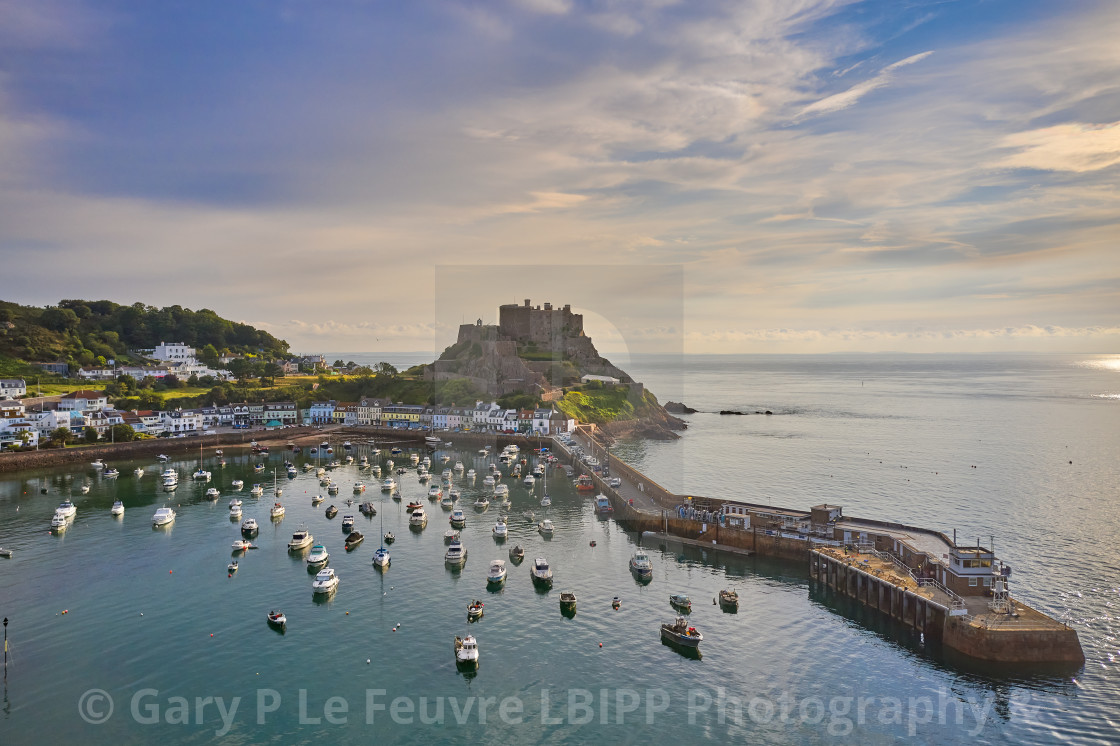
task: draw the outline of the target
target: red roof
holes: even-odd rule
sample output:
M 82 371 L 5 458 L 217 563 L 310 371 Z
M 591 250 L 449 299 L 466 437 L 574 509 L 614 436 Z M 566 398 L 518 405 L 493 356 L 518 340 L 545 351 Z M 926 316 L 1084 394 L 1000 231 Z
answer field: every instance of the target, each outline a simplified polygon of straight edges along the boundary
M 63 396 L 62 399 L 94 399 L 107 398 L 105 391 L 83 390 L 79 390 Z

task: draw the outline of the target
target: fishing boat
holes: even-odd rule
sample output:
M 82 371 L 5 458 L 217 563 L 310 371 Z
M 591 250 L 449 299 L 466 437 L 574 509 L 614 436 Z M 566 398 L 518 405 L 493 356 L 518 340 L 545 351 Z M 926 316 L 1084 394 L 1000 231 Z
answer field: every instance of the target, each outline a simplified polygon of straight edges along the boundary
M 450 524 L 454 527 L 461 528 L 465 526 L 465 512 L 460 508 L 456 508 L 450 515 L 449 520 Z
M 493 535 L 496 541 L 504 541 L 508 536 L 508 527 L 504 519 L 500 517 L 493 527 Z
M 561 592 L 560 599 L 560 606 L 562 613 L 574 615 L 577 603 L 577 598 L 574 592 L 569 591 Z
M 324 545 L 320 544 L 316 544 L 312 548 L 306 560 L 306 564 L 310 567 L 315 567 L 326 564 L 329 560 L 330 556 Z
M 236 490 L 241 490 L 244 486 L 244 481 L 240 479 L 234 479 L 231 483 L 231 487 Z
M 484 613 L 484 603 L 476 599 L 468 604 L 467 615 L 468 622 L 476 621 L 482 617 Z
M 723 589 L 719 591 L 718 597 L 719 605 L 723 610 L 731 612 L 737 612 L 739 603 L 739 597 L 736 591 L 727 589 Z
M 152 519 L 153 526 L 161 526 L 168 525 L 174 521 L 176 517 L 175 511 L 168 507 L 158 508 Z
M 427 525 L 427 515 L 423 507 L 419 507 L 410 514 L 409 521 L 409 527 L 415 530 L 421 530 Z
M 688 648 L 697 649 L 704 636 L 694 627 L 690 625 L 684 617 L 678 616 L 673 623 L 661 623 L 661 639 L 667 642 Z
M 445 555 L 445 564 L 453 566 L 462 566 L 465 562 L 467 558 L 467 550 L 463 544 L 457 538 L 448 546 Z
M 683 594 L 670 594 L 669 601 L 671 606 L 680 611 L 687 612 L 691 612 L 691 602 L 688 596 Z
M 353 514 L 345 514 L 342 520 L 341 526 L 343 531 L 352 531 L 355 523 L 355 518 Z
M 313 536 L 305 525 L 301 525 L 293 534 L 291 539 L 288 543 L 288 547 L 289 551 L 295 551 L 300 550 L 310 545 L 313 540 Z
M 604 514 L 613 512 L 613 508 L 608 497 L 600 493 L 596 498 L 596 511 L 601 514 Z
M 531 569 L 531 577 L 534 584 L 543 587 L 551 588 L 553 581 L 553 574 L 546 559 L 542 558 L 536 558 Z
M 358 531 L 351 531 L 347 536 L 344 543 L 347 551 L 353 550 L 355 548 L 365 539 L 362 533 Z
M 629 568 L 632 573 L 640 578 L 647 579 L 652 579 L 653 567 L 652 562 L 644 550 L 638 549 L 632 555 L 629 562 Z
M 585 492 L 594 491 L 595 487 L 593 480 L 589 475 L 581 475 L 576 479 L 575 487 L 577 491 Z
M 502 584 L 506 580 L 507 572 L 504 561 L 500 559 L 496 559 L 491 562 L 487 575 L 487 583 L 494 586 Z
M 554 526 L 551 520 L 546 518 L 539 522 L 537 527 L 539 533 L 543 536 L 551 537 L 554 532 Z
M 461 534 L 459 530 L 453 529 L 449 529 L 443 533 L 444 539 L 446 544 L 449 544 L 460 539 Z
M 269 625 L 283 629 L 286 627 L 286 617 L 281 610 L 272 610 L 268 612 L 267 620 Z
M 114 503 L 111 509 L 111 515 L 116 516 L 122 516 L 124 512 L 124 505 L 122 501 L 118 500 L 114 502 Z
M 329 519 L 333 519 L 337 515 L 338 509 L 332 503 L 325 511 L 325 516 Z
M 334 569 L 329 567 L 325 567 L 318 572 L 312 584 L 313 595 L 328 595 L 332 593 L 337 589 L 339 582 L 339 578 L 336 574 Z
M 454 651 L 457 666 L 468 668 L 477 667 L 479 660 L 479 651 L 476 640 L 473 636 L 469 634 L 462 638 L 456 635 L 454 643 Z
M 284 516 L 286 511 L 283 505 L 279 502 L 275 502 L 273 507 L 270 510 L 270 519 L 279 519 Z
M 256 520 L 252 518 L 246 518 L 241 525 L 241 530 L 244 535 L 252 535 L 257 533 L 259 528 Z
M 509 551 L 510 560 L 519 565 L 523 560 L 525 556 L 525 549 L 519 545 L 514 545 Z

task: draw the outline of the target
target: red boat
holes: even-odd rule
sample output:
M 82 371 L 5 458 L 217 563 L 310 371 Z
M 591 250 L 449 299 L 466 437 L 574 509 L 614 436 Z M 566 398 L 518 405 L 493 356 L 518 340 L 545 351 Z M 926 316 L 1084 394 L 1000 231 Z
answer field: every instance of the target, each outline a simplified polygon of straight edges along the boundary
M 580 475 L 577 479 L 575 485 L 576 489 L 583 492 L 590 491 L 595 491 L 596 488 L 592 479 L 589 475 Z

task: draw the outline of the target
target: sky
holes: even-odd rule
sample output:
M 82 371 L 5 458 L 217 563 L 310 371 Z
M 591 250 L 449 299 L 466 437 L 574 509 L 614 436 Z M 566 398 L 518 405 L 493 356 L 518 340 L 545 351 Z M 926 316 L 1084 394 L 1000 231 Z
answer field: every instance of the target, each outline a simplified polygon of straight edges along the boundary
M 608 349 L 666 349 L 700 353 L 1120 351 L 1120 2 L 1022 0 L 472 0 L 165 0 L 0 0 L 0 254 L 6 300 L 43 306 L 70 297 L 204 308 L 269 330 L 299 351 L 442 350 L 463 320 L 493 322 L 502 303 L 571 303 Z

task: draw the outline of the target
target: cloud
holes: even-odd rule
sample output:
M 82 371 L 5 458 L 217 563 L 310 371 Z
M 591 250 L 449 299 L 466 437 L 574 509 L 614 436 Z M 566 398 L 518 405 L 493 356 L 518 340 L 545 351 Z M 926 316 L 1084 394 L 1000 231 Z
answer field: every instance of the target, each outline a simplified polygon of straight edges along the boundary
M 538 13 L 554 15 L 562 15 L 566 14 L 571 10 L 572 6 L 571 0 L 514 0 L 515 4 L 524 9 Z
M 911 56 L 887 66 L 880 71 L 876 76 L 853 86 L 845 91 L 824 98 L 806 106 L 794 117 L 794 121 L 798 121 L 807 117 L 841 110 L 852 106 L 868 93 L 889 84 L 893 79 L 895 71 L 902 67 L 916 63 L 932 55 L 934 51 L 927 51 Z
M 1055 171 L 1085 172 L 1099 170 L 1120 163 L 1120 121 L 1109 124 L 1093 125 L 1070 123 L 1017 133 L 1005 136 L 996 147 L 1017 149 L 1020 151 L 995 162 L 994 167 L 1011 168 L 1025 168 Z

